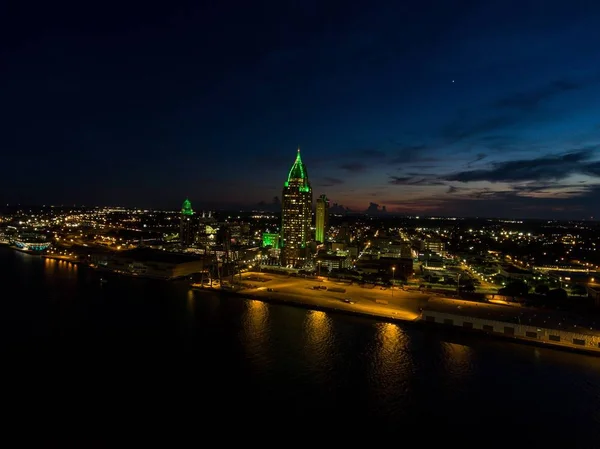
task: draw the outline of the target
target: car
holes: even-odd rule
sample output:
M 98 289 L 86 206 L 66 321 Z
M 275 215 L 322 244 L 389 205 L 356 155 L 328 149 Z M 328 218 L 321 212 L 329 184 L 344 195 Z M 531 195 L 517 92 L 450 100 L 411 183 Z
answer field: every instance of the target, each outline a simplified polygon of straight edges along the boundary
M 343 298 L 343 302 L 350 304 L 354 304 L 355 302 L 348 298 L 344 299 Z

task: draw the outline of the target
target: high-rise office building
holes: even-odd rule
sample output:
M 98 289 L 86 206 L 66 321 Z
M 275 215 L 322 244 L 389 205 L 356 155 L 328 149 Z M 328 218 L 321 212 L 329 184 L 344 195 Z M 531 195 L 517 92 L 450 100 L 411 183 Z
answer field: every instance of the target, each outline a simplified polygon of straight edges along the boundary
M 307 244 L 310 240 L 310 229 L 312 218 L 312 191 L 305 166 L 301 159 L 300 151 L 298 147 L 296 159 L 290 170 L 284 185 L 282 197 L 282 213 L 281 242 L 282 247 L 281 256 L 282 265 L 300 266 L 307 255 Z
M 180 231 L 179 235 L 180 239 L 180 242 L 183 247 L 187 247 L 191 246 L 195 239 L 196 229 L 194 221 L 194 212 L 191 206 L 191 202 L 187 199 L 183 203 L 180 215 Z
M 328 232 L 329 218 L 329 201 L 324 193 L 317 199 L 316 203 L 315 236 L 315 240 L 318 242 L 324 243 Z

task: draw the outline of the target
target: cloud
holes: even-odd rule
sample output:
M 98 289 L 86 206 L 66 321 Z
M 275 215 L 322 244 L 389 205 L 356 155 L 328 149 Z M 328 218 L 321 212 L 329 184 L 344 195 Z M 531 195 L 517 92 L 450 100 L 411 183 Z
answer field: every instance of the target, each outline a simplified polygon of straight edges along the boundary
M 487 156 L 487 155 L 483 153 L 480 153 L 476 155 L 475 159 L 467 163 L 467 167 L 470 168 L 471 168 L 472 165 L 486 158 Z
M 405 176 L 407 177 L 391 176 L 390 175 L 389 184 L 396 185 L 413 185 L 428 186 L 432 186 L 447 185 L 441 181 L 434 178 L 419 177 Z
M 365 212 L 368 213 L 374 213 L 379 212 L 379 207 L 380 205 L 376 203 L 370 202 L 368 207 Z
M 565 201 L 564 197 L 555 195 L 543 197 L 522 196 L 519 191 L 509 190 L 494 191 L 488 188 L 470 191 L 465 195 L 450 195 L 442 197 L 422 197 L 403 200 L 395 198 L 381 200 L 392 207 L 388 208 L 390 212 L 427 214 L 437 216 L 445 216 L 515 218 L 539 218 L 590 219 L 588 210 L 593 210 L 600 199 L 600 185 L 587 186 L 582 193 Z M 458 188 L 460 190 L 471 190 Z
M 569 188 L 572 189 L 579 190 L 586 187 L 586 185 L 582 183 L 576 184 L 561 184 L 553 183 L 535 182 L 531 182 L 526 184 L 520 185 L 516 185 L 512 187 L 514 191 L 528 193 L 535 193 L 545 191 L 549 189 L 554 189 L 558 188 L 565 189 Z
M 594 162 L 586 164 L 583 168 L 583 173 L 591 176 L 600 177 L 600 162 Z
M 523 193 L 523 189 L 495 191 L 484 189 L 473 193 L 452 203 L 447 203 L 444 207 L 451 207 L 456 210 L 473 208 L 473 201 L 477 201 L 478 205 L 477 210 L 486 211 L 481 215 L 490 216 L 499 216 L 544 217 L 556 216 L 557 213 L 562 213 L 568 219 L 583 218 L 583 211 L 593 209 L 593 205 L 598 203 L 600 191 L 600 185 L 588 185 L 578 187 L 572 190 L 564 190 L 558 193 L 554 192 L 546 195 Z M 537 192 L 542 192 L 542 185 L 532 187 Z M 566 185 L 561 187 L 568 189 L 572 186 Z M 554 189 L 555 185 L 549 188 Z
M 425 144 L 404 144 L 394 140 L 390 140 L 390 143 L 394 145 L 397 148 L 393 152 L 397 155 L 388 162 L 394 164 L 403 164 L 413 162 L 434 162 L 438 158 L 428 157 L 424 155 L 429 151 L 433 149 Z
M 408 176 L 406 177 L 390 176 L 390 180 L 389 183 L 395 185 L 405 185 L 409 183 L 413 178 Z
M 444 201 L 432 198 L 426 198 L 417 200 L 413 199 L 407 200 L 390 199 L 384 202 L 389 205 L 394 206 L 390 212 L 407 213 L 421 213 L 436 212 L 444 210 Z
M 597 146 L 577 150 L 557 156 L 546 156 L 534 159 L 510 161 L 497 163 L 493 163 L 491 169 L 483 169 L 458 172 L 444 177 L 445 181 L 472 182 L 478 181 L 499 182 L 544 181 L 554 181 L 564 179 L 571 175 L 576 173 L 600 176 L 600 162 L 587 163 L 593 156 Z
M 476 189 L 451 186 L 447 193 L 465 192 L 456 197 L 465 200 L 483 200 L 506 201 L 516 200 L 520 198 L 541 199 L 550 199 L 554 200 L 565 199 L 571 199 L 588 195 L 588 193 L 596 190 L 600 185 L 592 184 L 567 184 L 555 183 L 532 182 L 522 185 L 514 185 L 501 190 L 494 190 L 488 187 Z
M 411 165 L 407 167 L 401 167 L 397 170 L 411 169 L 416 170 L 429 170 L 437 168 L 437 166 L 435 165 L 426 165 L 428 164 L 422 165 Z M 415 175 L 409 173 L 409 175 L 414 176 L 418 176 L 422 173 L 417 174 L 413 174 Z
M 579 90 L 585 85 L 563 80 L 558 80 L 542 88 L 528 92 L 515 93 L 496 101 L 493 106 L 503 109 L 514 109 L 527 112 L 537 108 L 544 102 L 552 98 L 565 92 Z
M 361 173 L 366 171 L 367 167 L 365 164 L 357 162 L 351 162 L 341 165 L 340 168 L 342 169 L 352 173 Z
M 441 132 L 442 137 L 452 143 L 457 143 L 464 140 L 490 138 L 486 134 L 503 131 L 525 121 L 546 119 L 547 111 L 544 116 L 540 115 L 542 105 L 547 101 L 559 95 L 572 91 L 580 90 L 598 82 L 600 77 L 594 76 L 579 82 L 564 80 L 558 80 L 540 88 L 525 92 L 519 92 L 508 95 L 482 107 L 476 111 L 465 111 L 456 119 L 444 127 Z M 531 115 L 533 111 L 537 112 L 535 117 Z M 466 115 L 470 112 L 471 118 Z
M 531 182 L 523 185 L 516 185 L 512 186 L 513 191 L 519 196 L 537 198 L 572 198 L 586 193 L 596 185 L 583 183 L 575 184 L 570 184 L 535 182 Z
M 442 137 L 452 143 L 457 143 L 461 141 L 473 138 L 478 138 L 485 134 L 505 129 L 519 123 L 520 117 L 514 115 L 505 115 L 475 120 L 470 123 L 463 118 L 455 121 L 445 126 L 442 130 Z
M 422 144 L 404 144 L 391 139 L 384 143 L 368 148 L 363 148 L 344 152 L 344 158 L 350 158 L 350 161 L 339 167 L 350 172 L 361 172 L 366 171 L 368 167 L 375 165 L 383 165 L 388 166 L 392 164 L 430 163 L 439 161 L 439 159 L 426 155 L 428 151 L 434 149 Z
M 322 187 L 330 187 L 344 183 L 344 180 L 342 180 L 337 178 L 329 177 L 325 177 L 322 182 L 318 185 Z

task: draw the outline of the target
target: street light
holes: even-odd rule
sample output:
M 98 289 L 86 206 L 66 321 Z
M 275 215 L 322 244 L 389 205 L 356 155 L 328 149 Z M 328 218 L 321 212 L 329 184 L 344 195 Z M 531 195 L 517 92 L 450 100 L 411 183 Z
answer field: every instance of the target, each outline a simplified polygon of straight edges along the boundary
M 459 273 L 457 277 L 457 294 L 460 294 L 460 280 L 462 273 Z
M 394 265 L 392 268 L 393 277 L 392 275 L 392 284 L 391 288 L 392 296 L 393 297 L 394 286 L 395 282 L 395 271 L 396 267 Z

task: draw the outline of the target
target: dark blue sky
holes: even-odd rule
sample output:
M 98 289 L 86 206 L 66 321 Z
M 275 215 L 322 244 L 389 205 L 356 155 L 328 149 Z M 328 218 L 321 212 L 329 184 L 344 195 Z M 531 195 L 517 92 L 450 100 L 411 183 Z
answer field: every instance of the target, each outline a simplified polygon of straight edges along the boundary
M 344 1 L 236 2 L 222 0 L 205 7 L 202 2 L 91 3 L 17 2 L 0 12 L 0 140 L 1 156 L 0 200 L 6 203 L 59 203 L 113 204 L 177 208 L 187 195 L 195 206 L 253 204 L 278 196 L 299 144 L 316 196 L 325 193 L 334 201 L 360 212 L 372 202 L 386 206 L 388 210 L 421 214 L 577 218 L 599 217 L 600 189 L 600 2 L 551 0 L 360 2 Z

